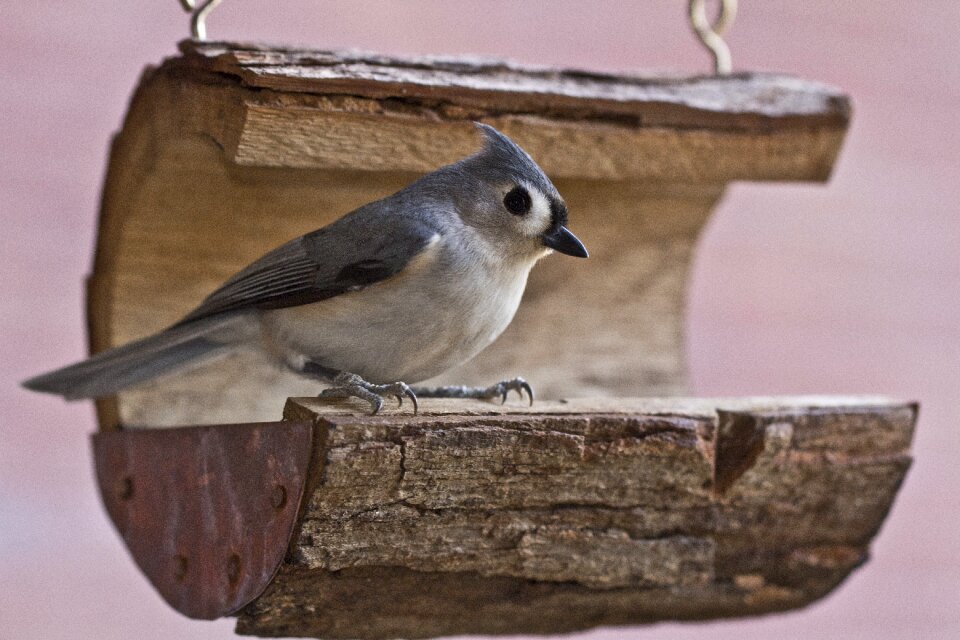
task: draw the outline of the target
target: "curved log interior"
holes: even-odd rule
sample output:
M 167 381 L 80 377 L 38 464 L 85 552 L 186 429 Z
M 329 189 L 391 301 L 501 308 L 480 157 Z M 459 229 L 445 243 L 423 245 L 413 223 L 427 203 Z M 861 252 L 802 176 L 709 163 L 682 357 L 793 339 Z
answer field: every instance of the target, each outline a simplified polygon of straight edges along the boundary
M 570 206 L 572 227 L 592 251 L 590 261 L 573 261 L 550 256 L 534 269 L 519 315 L 500 340 L 473 361 L 436 382 L 483 384 L 520 374 L 534 382 L 541 397 L 620 395 L 672 395 L 684 392 L 683 321 L 685 280 L 699 232 L 730 180 L 826 180 L 841 143 L 850 117 L 847 98 L 835 88 L 783 76 L 744 74 L 721 78 L 622 77 L 526 68 L 493 61 L 416 59 L 185 42 L 182 54 L 145 73 L 114 146 L 105 187 L 96 262 L 89 286 L 92 347 L 97 350 L 132 340 L 175 322 L 240 267 L 288 239 L 331 222 L 353 208 L 393 192 L 421 174 L 473 152 L 479 144 L 472 120 L 493 123 L 522 144 L 554 180 Z M 254 354 L 243 354 L 100 402 L 101 426 L 156 426 L 273 420 L 289 395 L 314 395 L 317 388 Z

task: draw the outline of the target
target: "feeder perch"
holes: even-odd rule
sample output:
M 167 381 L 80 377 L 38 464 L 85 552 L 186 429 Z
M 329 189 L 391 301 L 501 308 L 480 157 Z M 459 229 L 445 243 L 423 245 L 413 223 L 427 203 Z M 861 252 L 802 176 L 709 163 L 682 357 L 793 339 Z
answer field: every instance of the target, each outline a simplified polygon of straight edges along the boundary
M 473 120 L 494 124 L 530 152 L 565 196 L 575 230 L 593 254 L 588 261 L 546 260 L 534 270 L 519 314 L 502 338 L 473 362 L 437 381 L 482 384 L 520 373 L 534 382 L 541 397 L 598 396 L 524 406 L 424 399 L 419 417 L 402 411 L 370 418 L 359 404 L 288 399 L 318 390 L 249 352 L 97 402 L 101 431 L 94 439 L 97 475 L 108 511 L 142 570 L 171 605 L 192 618 L 238 617 L 238 632 L 252 635 L 339 638 L 427 637 L 459 633 L 561 632 L 601 625 L 748 615 L 799 607 L 825 594 L 862 562 L 907 470 L 916 406 L 879 398 L 682 399 L 685 388 L 683 345 L 684 286 L 699 232 L 729 181 L 741 180 L 824 181 L 828 177 L 849 121 L 849 100 L 834 88 L 785 76 L 629 77 L 522 67 L 494 60 L 404 58 L 186 41 L 180 54 L 145 72 L 113 148 L 104 192 L 95 267 L 89 282 L 89 322 L 93 351 L 121 344 L 173 324 L 232 273 L 270 249 L 477 149 Z M 643 400 L 616 396 L 667 396 Z

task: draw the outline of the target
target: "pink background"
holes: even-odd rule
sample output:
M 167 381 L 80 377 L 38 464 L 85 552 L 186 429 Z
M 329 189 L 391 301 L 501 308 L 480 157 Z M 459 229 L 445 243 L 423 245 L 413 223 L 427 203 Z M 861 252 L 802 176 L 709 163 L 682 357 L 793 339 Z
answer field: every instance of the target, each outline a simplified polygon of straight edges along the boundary
M 730 394 L 879 392 L 923 402 L 914 467 L 872 551 L 875 558 L 826 600 L 798 613 L 753 620 L 596 631 L 589 638 L 960 638 L 960 482 L 957 469 L 960 435 L 960 136 L 957 117 L 960 100 L 960 2 L 948 0 L 903 3 L 745 0 L 730 38 L 736 68 L 785 71 L 838 84 L 854 96 L 854 122 L 833 179 L 827 186 L 742 184 L 732 187 L 703 238 L 692 284 L 689 338 L 694 389 L 700 395 Z M 91 408 L 24 392 L 16 381 L 84 354 L 82 277 L 89 270 L 106 149 L 143 65 L 161 60 L 186 33 L 187 20 L 174 1 L 4 2 L 0 15 L 0 256 L 0 341 L 0 638 L 231 638 L 233 621 L 203 623 L 186 620 L 165 606 L 133 565 L 101 509 L 92 477 L 88 437 L 94 426 Z M 682 1 L 632 3 L 619 1 L 477 2 L 446 0 L 394 2 L 229 0 L 210 19 L 210 36 L 401 52 L 485 53 L 539 63 L 617 70 L 658 69 L 705 71 L 708 61 L 686 30 Z

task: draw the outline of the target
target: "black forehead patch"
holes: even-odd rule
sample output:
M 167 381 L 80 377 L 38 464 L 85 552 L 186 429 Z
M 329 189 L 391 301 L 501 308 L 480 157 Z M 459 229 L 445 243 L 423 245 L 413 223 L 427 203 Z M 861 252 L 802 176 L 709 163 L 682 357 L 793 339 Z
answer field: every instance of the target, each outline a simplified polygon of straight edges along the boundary
M 568 211 L 566 205 L 561 201 L 553 199 L 550 204 L 551 216 L 551 221 L 554 226 L 565 226 L 568 221 Z

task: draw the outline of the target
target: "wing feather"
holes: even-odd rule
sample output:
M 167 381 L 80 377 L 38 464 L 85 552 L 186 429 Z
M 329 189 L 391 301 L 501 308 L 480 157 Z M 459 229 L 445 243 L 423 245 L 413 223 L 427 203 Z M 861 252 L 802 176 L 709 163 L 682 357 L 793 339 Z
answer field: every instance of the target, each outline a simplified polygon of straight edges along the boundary
M 438 228 L 429 215 L 409 216 L 390 215 L 388 201 L 381 201 L 362 208 L 321 229 L 294 239 L 268 253 L 233 276 L 209 296 L 178 324 L 183 324 L 225 312 L 249 309 L 273 309 L 312 303 L 366 287 L 394 275 L 427 246 Z

